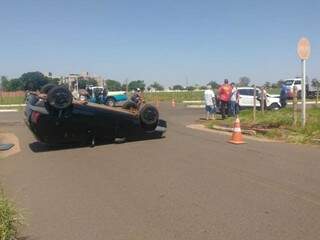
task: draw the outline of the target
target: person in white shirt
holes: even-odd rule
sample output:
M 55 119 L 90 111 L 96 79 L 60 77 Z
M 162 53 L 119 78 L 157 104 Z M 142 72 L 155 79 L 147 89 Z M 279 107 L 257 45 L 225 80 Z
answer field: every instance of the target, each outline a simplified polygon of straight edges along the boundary
M 204 93 L 205 108 L 206 112 L 206 118 L 207 120 L 212 119 L 214 119 L 215 107 L 215 95 L 212 89 L 211 85 L 207 85 L 207 88 Z

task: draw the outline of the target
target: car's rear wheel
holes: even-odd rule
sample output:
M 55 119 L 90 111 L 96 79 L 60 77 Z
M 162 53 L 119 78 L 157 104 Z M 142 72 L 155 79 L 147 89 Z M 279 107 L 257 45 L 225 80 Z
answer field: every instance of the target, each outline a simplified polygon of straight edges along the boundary
M 130 101 L 126 101 L 123 105 L 122 108 L 128 110 L 132 109 L 136 109 L 137 107 L 137 106 L 134 102 L 129 100 Z
M 72 95 L 70 91 L 66 88 L 62 86 L 56 86 L 49 91 L 47 95 L 47 101 L 50 106 L 56 109 L 60 110 L 68 108 L 72 103 Z
M 146 104 L 141 108 L 139 112 L 140 120 L 142 125 L 145 129 L 150 131 L 155 129 L 157 125 L 159 118 L 159 113 L 156 107 L 153 106 L 149 104 Z
M 56 85 L 52 83 L 47 83 L 49 84 L 45 84 L 40 90 L 40 93 L 47 94 L 48 94 L 49 91 L 53 88 L 57 86 L 58 85 Z

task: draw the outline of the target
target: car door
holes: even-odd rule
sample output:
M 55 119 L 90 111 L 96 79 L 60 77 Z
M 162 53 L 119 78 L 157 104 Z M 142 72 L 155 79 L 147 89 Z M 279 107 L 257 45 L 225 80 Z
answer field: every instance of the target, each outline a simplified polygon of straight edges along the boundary
M 240 107 L 249 107 L 250 105 L 250 101 L 251 103 L 250 98 L 251 98 L 250 96 L 249 89 L 241 88 L 243 89 L 238 89 L 239 95 L 239 103 Z
M 252 88 L 243 88 L 238 90 L 239 92 L 239 105 L 242 107 L 253 107 L 254 103 L 254 89 Z M 259 94 L 259 90 L 257 88 L 256 92 L 256 96 L 258 99 Z M 260 106 L 260 103 L 257 99 L 256 101 L 256 106 Z

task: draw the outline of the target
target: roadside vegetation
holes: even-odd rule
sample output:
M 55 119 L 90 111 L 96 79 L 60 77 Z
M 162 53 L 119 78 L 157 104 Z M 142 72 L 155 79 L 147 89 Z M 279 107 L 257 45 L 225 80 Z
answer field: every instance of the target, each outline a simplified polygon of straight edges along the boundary
M 241 123 L 241 127 L 244 129 L 251 129 L 256 130 L 258 136 L 262 136 L 273 139 L 286 141 L 293 143 L 320 143 L 320 108 L 314 107 L 307 110 L 307 118 L 306 127 L 302 129 L 300 119 L 301 114 L 302 113 L 298 112 L 298 120 L 296 126 L 294 126 L 292 108 L 288 108 L 282 109 L 278 111 L 266 111 L 263 113 L 259 111 L 256 112 L 256 120 L 257 121 L 253 122 L 253 113 L 251 109 L 244 110 L 240 112 L 239 116 Z M 218 119 L 209 122 L 205 125 L 209 128 L 214 128 L 214 126 L 233 127 L 234 118 L 227 118 L 226 120 L 222 120 Z
M 169 102 L 173 100 L 174 98 L 177 103 L 180 103 L 184 101 L 198 101 L 203 100 L 203 91 L 184 91 L 176 92 L 172 91 L 174 92 L 146 92 L 144 93 L 144 97 L 147 102 L 156 102 L 157 100 L 161 102 Z
M 25 100 L 25 96 L 0 96 L 0 105 L 18 104 L 23 104 Z
M 21 227 L 23 222 L 23 218 L 22 216 L 11 201 L 6 197 L 3 191 L 4 190 L 0 190 L 0 240 L 10 240 L 17 239 L 18 231 L 20 227 Z

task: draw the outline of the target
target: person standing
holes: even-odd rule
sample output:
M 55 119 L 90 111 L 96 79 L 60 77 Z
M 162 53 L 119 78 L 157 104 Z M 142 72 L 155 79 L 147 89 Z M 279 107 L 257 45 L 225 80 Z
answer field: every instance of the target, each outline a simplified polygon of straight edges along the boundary
M 215 108 L 215 95 L 212 89 L 212 87 L 211 85 L 207 85 L 207 88 L 204 93 L 205 108 L 206 114 L 206 120 L 212 119 L 216 119 L 214 118 Z
M 280 103 L 282 108 L 285 108 L 287 104 L 288 92 L 288 91 L 287 87 L 283 84 L 281 85 L 280 98 Z
M 219 91 L 220 108 L 221 106 L 220 112 L 221 110 L 222 119 L 225 119 L 226 117 L 226 111 L 228 111 L 228 104 L 230 100 L 231 91 L 231 87 L 227 78 L 226 80 L 225 78 L 224 83 L 222 86 L 220 86 L 218 93 Z
M 230 116 L 235 117 L 238 113 L 237 104 L 239 95 L 238 97 L 238 91 L 235 85 L 235 83 L 231 83 L 231 90 L 230 103 L 230 107 L 229 112 Z

